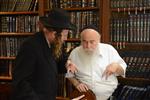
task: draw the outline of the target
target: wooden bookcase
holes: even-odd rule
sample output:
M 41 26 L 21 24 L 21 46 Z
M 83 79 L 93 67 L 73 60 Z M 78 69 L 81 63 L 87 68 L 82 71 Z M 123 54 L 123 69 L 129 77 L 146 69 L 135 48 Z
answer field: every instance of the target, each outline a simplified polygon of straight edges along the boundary
M 110 6 L 113 1 L 117 2 L 113 4 L 120 5 L 119 1 L 129 1 L 125 3 L 127 3 L 133 0 L 55 0 L 58 1 L 64 1 L 59 4 L 55 4 L 55 5 L 51 2 L 49 2 L 54 0 L 35 0 L 38 6 L 37 6 L 36 10 L 32 11 L 24 10 L 26 11 L 17 11 L 13 10 L 13 11 L 2 10 L 2 8 L 0 8 L 0 21 L 2 24 L 2 16 L 4 16 L 9 19 L 14 16 L 16 17 L 19 16 L 42 16 L 47 14 L 49 10 L 50 9 L 54 7 L 61 7 L 65 9 L 71 13 L 73 23 L 77 23 L 74 19 L 76 18 L 72 17 L 76 15 L 80 16 L 83 15 L 82 17 L 85 16 L 89 16 L 84 14 L 90 12 L 89 15 L 97 13 L 96 14 L 94 18 L 90 18 L 93 19 L 91 20 L 98 19 L 93 23 L 97 25 L 102 35 L 101 40 L 103 42 L 111 44 L 119 51 L 117 52 L 136 51 L 149 51 L 150 49 L 150 41 L 148 42 L 138 42 L 120 41 L 116 41 L 112 40 L 112 32 L 111 21 L 113 17 L 113 13 L 119 14 L 123 13 L 127 13 L 124 15 L 118 15 L 124 18 L 126 16 L 129 18 L 129 13 L 144 13 L 149 14 L 150 9 L 147 5 L 146 8 L 144 5 L 139 7 L 138 6 L 130 8 L 128 7 L 116 7 L 114 8 Z M 7 75 L 1 75 L 1 69 L 0 70 L 0 81 L 3 82 L 7 81 L 11 81 L 11 70 L 12 64 L 15 59 L 15 55 L 11 56 L 2 56 L 2 53 L 8 51 L 4 49 L 1 49 L 8 43 L 5 39 L 6 37 L 10 38 L 14 38 L 23 39 L 35 33 L 33 32 L 35 31 L 25 32 L 19 32 L 15 31 L 9 32 L 2 31 L 2 26 L 4 25 L 0 25 L 0 68 L 2 68 L 4 70 L 8 70 L 6 69 L 8 68 L 4 69 L 1 67 L 3 65 L 9 65 L 9 67 L 7 66 L 9 68 Z M 138 78 L 125 78 L 119 77 L 118 79 L 120 83 L 124 84 L 125 85 L 140 86 L 144 86 L 150 84 L 150 79 Z M 79 37 L 79 36 L 72 37 L 72 35 L 66 42 L 70 44 L 70 43 L 74 45 L 76 42 L 80 42 Z M 86 1 L 97 2 L 94 4 L 89 4 L 92 6 L 88 6 L 83 3 L 86 2 Z M 67 8 L 68 1 L 76 1 L 76 7 L 75 5 L 71 6 L 71 2 Z M 79 24 L 77 24 L 78 32 L 77 30 L 78 35 L 80 30 L 84 25 L 82 25 L 82 27 L 79 27 Z M 3 5 L 7 5 L 7 3 L 1 2 Z M 5 62 L 11 62 L 7 64 L 2 64 Z M 1 41 L 5 41 L 6 43 L 2 43 Z M 134 84 L 131 84 L 133 80 Z M 80 4 L 84 4 L 85 5 L 80 5 Z M 133 4 L 136 2 L 132 2 Z M 150 36 L 149 34 L 149 38 L 150 40 Z M 82 20 L 85 19 L 84 17 Z M 83 1 L 85 1 L 84 2 L 80 2 Z M 147 0 L 142 0 L 145 1 Z
M 123 56 L 124 59 L 131 58 L 135 57 L 134 58 L 135 61 L 127 62 L 128 65 L 127 70 L 129 70 L 129 67 L 134 66 L 133 70 L 139 68 L 139 69 L 135 71 L 141 71 L 145 66 L 145 72 L 141 73 L 146 77 L 142 77 L 137 74 L 138 73 L 139 72 L 135 72 L 136 74 L 137 75 L 131 76 L 127 75 L 126 78 L 118 77 L 119 83 L 124 85 L 125 86 L 131 86 L 135 88 L 136 86 L 136 88 L 140 87 L 148 89 L 150 82 L 150 77 L 148 73 L 150 73 L 150 64 L 149 66 L 150 60 L 150 52 L 149 54 L 150 46 L 150 42 L 149 23 L 150 17 L 148 17 L 150 13 L 148 12 L 150 11 L 149 6 L 150 2 L 146 0 L 103 0 L 102 5 L 103 6 L 102 11 L 102 24 L 101 22 L 102 28 L 102 36 L 103 42 L 109 43 L 113 45 L 118 51 L 121 54 L 126 52 L 127 54 L 125 57 Z M 129 56 L 128 52 L 138 52 L 141 54 L 130 55 Z M 143 64 L 144 59 L 147 59 L 147 62 Z M 128 96 L 130 92 L 126 92 L 124 91 Z M 121 94 L 120 90 L 117 95 Z M 141 59 L 141 62 L 137 60 L 137 59 Z M 142 99 L 138 98 L 141 100 L 145 100 L 144 98 Z M 131 88 L 130 91 L 134 91 Z M 149 52 L 145 54 L 144 55 L 145 52 Z M 135 73 L 130 73 L 131 75 Z M 137 56 L 137 55 L 141 55 L 142 56 Z M 117 100 L 119 100 L 118 97 Z
M 18 0 L 6 0 L 8 1 L 1 0 L 0 3 L 1 7 L 0 5 L 0 100 L 11 100 L 11 96 L 10 98 L 11 92 L 11 84 L 12 76 L 11 71 L 12 73 L 12 67 L 14 66 L 14 62 L 19 48 L 24 39 L 34 34 L 34 32 L 38 30 L 37 23 L 38 17 L 44 15 L 43 9 L 43 0 L 29 0 L 25 2 L 21 2 Z M 41 6 L 42 8 L 38 7 Z M 34 19 L 34 23 L 33 21 Z
M 43 13 L 42 9 L 37 8 L 40 6 L 42 6 L 43 2 L 42 0 L 32 0 L 25 2 L 16 1 L 12 2 L 11 0 L 8 0 L 8 2 L 1 1 L 1 4 L 4 6 L 1 6 L 0 11 L 0 50 L 0 81 L 11 81 L 12 77 L 11 76 L 11 72 L 12 68 L 14 65 L 14 61 L 17 54 L 17 52 L 21 44 L 25 38 L 30 36 L 34 34 L 38 29 L 37 25 L 37 21 L 39 16 L 43 15 Z

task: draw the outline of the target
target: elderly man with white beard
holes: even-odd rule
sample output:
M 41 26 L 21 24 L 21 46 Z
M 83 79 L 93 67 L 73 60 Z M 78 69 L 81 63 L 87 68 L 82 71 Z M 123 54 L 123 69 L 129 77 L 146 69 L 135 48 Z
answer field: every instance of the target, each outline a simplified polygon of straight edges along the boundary
M 121 75 L 121 76 L 125 77 L 125 73 L 127 65 L 126 65 L 125 61 L 121 58 L 119 54 L 115 48 L 109 44 L 102 43 L 100 42 L 101 38 L 101 34 L 100 34 L 95 26 L 91 25 L 89 25 L 82 30 L 80 36 L 81 34 L 81 45 L 77 47 L 71 52 L 67 62 L 66 65 L 68 72 L 72 72 L 74 74 L 70 77 L 66 76 L 76 88 L 77 89 L 81 92 L 85 92 L 90 89 L 91 90 L 93 91 L 96 96 L 96 99 L 99 100 L 107 100 L 112 94 L 117 87 L 118 83 L 117 76 Z

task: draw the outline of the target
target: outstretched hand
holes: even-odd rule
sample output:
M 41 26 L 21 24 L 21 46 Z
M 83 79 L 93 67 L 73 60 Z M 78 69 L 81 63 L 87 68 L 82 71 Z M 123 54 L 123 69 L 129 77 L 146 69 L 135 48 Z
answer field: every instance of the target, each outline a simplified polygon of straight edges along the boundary
M 123 70 L 121 66 L 117 63 L 112 63 L 108 65 L 102 75 L 102 77 L 105 77 L 107 79 L 110 75 L 115 74 L 119 74 L 120 76 L 123 72 Z
M 67 60 L 66 66 L 67 72 L 69 72 L 73 73 L 73 74 L 77 72 L 77 68 L 75 64 L 70 60 Z

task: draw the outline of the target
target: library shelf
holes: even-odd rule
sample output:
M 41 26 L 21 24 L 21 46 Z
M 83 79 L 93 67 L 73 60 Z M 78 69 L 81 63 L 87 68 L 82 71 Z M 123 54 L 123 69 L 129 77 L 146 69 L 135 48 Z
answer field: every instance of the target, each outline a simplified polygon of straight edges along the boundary
M 12 79 L 12 77 L 10 76 L 0 76 L 0 81 L 11 81 Z
M 148 69 L 142 73 L 146 76 L 144 77 L 139 76 L 136 72 L 136 75 L 134 75 L 134 71 L 128 74 L 132 75 L 130 76 L 126 76 L 126 78 L 120 77 L 118 77 L 119 84 L 123 84 L 123 88 L 117 88 L 117 90 L 122 90 L 117 93 L 116 97 L 122 93 L 120 92 L 124 93 L 120 96 L 123 98 L 123 95 L 128 95 L 127 98 L 131 97 L 131 95 L 135 95 L 137 93 L 129 92 L 132 91 L 138 91 L 139 87 L 143 89 L 145 91 L 142 91 L 138 92 L 142 94 L 137 94 L 137 96 L 143 96 L 144 93 L 146 96 L 145 90 L 149 91 L 149 87 L 150 81 L 148 73 L 150 67 L 149 64 L 150 55 L 148 54 L 150 49 L 149 34 L 149 28 L 150 22 L 149 24 L 150 7 L 149 5 L 150 1 L 146 0 L 139 0 L 141 1 L 135 0 L 103 0 L 102 26 L 102 33 L 106 33 L 104 35 L 102 34 L 104 38 L 104 42 L 106 42 L 112 44 L 117 50 L 120 54 L 120 55 L 124 54 L 123 59 L 124 57 L 126 62 L 128 67 L 127 66 L 128 71 L 131 71 L 130 68 L 136 69 L 137 67 L 138 71 L 143 68 Z M 131 60 L 131 58 L 134 58 L 134 61 L 129 61 L 127 60 L 129 59 Z M 129 52 L 134 52 L 139 53 L 134 55 L 135 54 L 133 54 Z M 131 89 L 130 86 L 134 86 L 132 88 L 134 87 L 134 90 Z M 140 58 L 143 62 L 139 63 Z M 142 63 L 145 61 L 143 60 L 147 59 L 145 63 Z M 103 15 L 104 11 L 107 14 Z M 138 31 L 140 34 L 140 36 L 138 36 Z M 126 89 L 124 91 L 124 88 L 128 88 Z M 141 39 L 139 42 L 139 38 Z M 103 6 L 106 5 L 108 6 Z M 135 65 L 133 64 L 136 63 Z M 138 65 L 140 66 L 135 66 Z
M 0 56 L 0 60 L 15 60 L 16 57 L 14 57 L 16 56 L 12 57 Z
M 23 14 L 28 15 L 38 15 L 38 12 L 36 11 L 32 12 L 34 11 L 26 11 L 24 12 L 0 12 L 0 15 L 25 15 Z
M 119 50 L 117 51 L 129 51 L 127 50 L 134 51 L 134 50 L 137 51 L 135 50 L 140 51 L 144 51 L 142 50 L 146 51 L 150 50 L 150 44 L 148 43 L 133 43 L 119 42 L 112 42 L 109 44 L 111 44 Z
M 142 86 L 142 87 L 144 86 L 148 86 L 150 84 L 150 80 L 145 78 L 135 78 L 137 77 L 133 78 L 130 78 L 126 77 L 128 78 L 118 77 L 117 76 L 119 83 L 127 85 L 138 86 Z
M 29 32 L 25 33 L 27 32 L 20 33 L 22 32 L 2 32 L 1 31 L 0 36 L 30 36 L 34 34 L 34 33 Z
M 132 11 L 130 12 L 137 11 L 143 11 L 150 10 L 150 7 L 138 7 L 140 8 L 136 7 L 134 8 L 112 8 L 111 11 L 114 12 L 129 12 Z
M 66 40 L 64 41 L 66 42 L 80 42 L 80 39 L 76 38 L 70 38 Z
M 99 10 L 99 7 L 80 7 L 76 8 L 64 8 L 65 10 L 70 11 L 86 11 L 95 10 Z M 49 10 L 50 9 L 45 9 L 45 12 L 48 12 Z
M 97 7 L 83 7 L 81 8 L 65 8 L 66 10 L 71 11 L 82 11 L 95 10 L 99 10 L 99 8 Z

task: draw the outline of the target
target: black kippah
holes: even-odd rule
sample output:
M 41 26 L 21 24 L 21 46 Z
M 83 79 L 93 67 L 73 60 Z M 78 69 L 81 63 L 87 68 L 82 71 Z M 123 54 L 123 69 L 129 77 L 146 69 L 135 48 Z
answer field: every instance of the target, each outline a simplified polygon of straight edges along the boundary
M 86 29 L 93 29 L 99 33 L 99 31 L 97 27 L 93 24 L 91 24 L 89 25 L 84 27 L 81 31 L 81 32 Z

